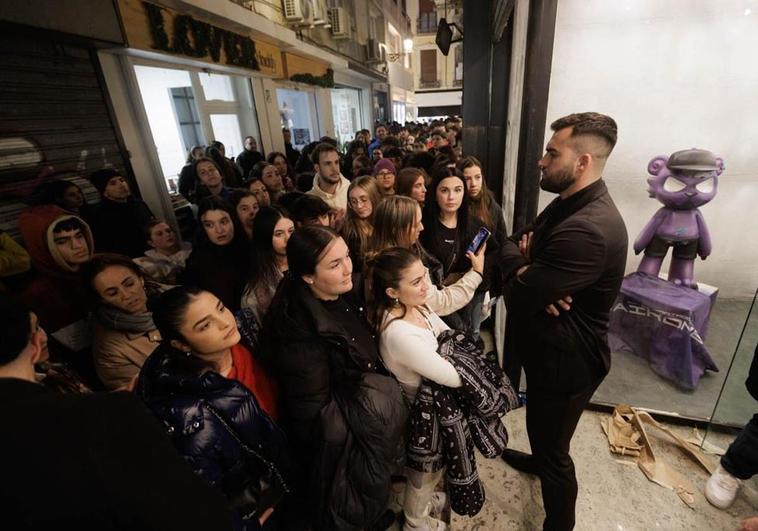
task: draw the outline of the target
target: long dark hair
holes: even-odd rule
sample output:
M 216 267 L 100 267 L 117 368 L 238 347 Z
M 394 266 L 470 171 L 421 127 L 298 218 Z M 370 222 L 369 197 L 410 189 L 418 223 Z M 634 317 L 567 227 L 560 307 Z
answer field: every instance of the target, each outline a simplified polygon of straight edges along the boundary
M 280 152 L 270 152 L 266 159 L 267 163 L 273 165 L 277 157 L 281 157 L 284 159 L 287 169 L 287 175 L 281 175 L 282 179 L 288 178 L 292 179 L 294 172 L 292 167 L 287 157 L 284 153 Z
M 229 246 L 237 250 L 244 246 L 244 230 L 235 211 L 228 202 L 221 198 L 216 196 L 209 196 L 199 201 L 197 217 L 198 223 L 195 239 L 195 246 L 200 247 L 214 248 L 219 246 L 211 242 L 203 225 L 202 220 L 203 215 L 209 211 L 214 210 L 221 210 L 230 215 L 234 228 L 234 235 L 231 241 L 223 247 Z
M 468 229 L 468 195 L 464 178 L 458 171 L 445 166 L 437 166 L 433 172 L 433 177 L 423 211 L 424 230 L 421 236 L 423 246 L 434 256 L 438 259 L 443 255 L 441 247 L 441 239 L 439 233 L 439 221 L 441 210 L 437 200 L 436 192 L 442 180 L 452 177 L 460 180 L 463 187 L 463 197 L 461 205 L 456 213 L 457 221 L 455 232 L 456 251 L 452 263 L 443 264 L 445 275 L 450 269 L 461 257 L 465 256 L 465 251 L 468 244 L 466 240 Z
M 263 172 L 264 169 L 269 166 L 273 166 L 273 164 L 265 161 L 260 161 L 254 165 L 250 172 L 248 177 L 251 182 L 254 179 L 262 180 Z
M 287 254 L 290 277 L 301 283 L 303 275 L 313 275 L 317 265 L 322 258 L 325 251 L 333 241 L 340 237 L 333 229 L 319 225 L 306 225 L 298 228 L 289 239 L 287 246 Z
M 396 302 L 387 295 L 386 290 L 390 288 L 398 289 L 404 271 L 421 259 L 410 250 L 400 247 L 391 247 L 383 250 L 368 262 L 368 275 L 370 290 L 367 303 L 368 308 L 367 317 L 378 334 L 392 321 L 404 318 L 408 309 L 401 301 Z M 384 323 L 384 315 L 396 306 L 401 306 L 402 314 Z
M 272 242 L 275 226 L 280 220 L 289 217 L 283 209 L 277 206 L 269 207 L 260 207 L 253 224 L 253 240 L 255 244 L 250 255 L 250 268 L 246 290 L 254 292 L 259 301 L 267 296 L 266 291 L 260 288 L 267 286 L 276 286 L 280 278 L 276 263 L 276 258 Z
M 488 187 L 484 178 L 482 178 L 482 186 L 478 197 L 474 197 L 468 194 L 470 210 L 470 214 L 480 220 L 490 231 L 494 232 L 495 224 L 490 213 L 490 209 L 492 204 L 492 197 Z M 474 167 L 478 167 L 480 171 L 483 169 L 480 161 L 475 156 L 467 156 L 456 163 L 456 169 L 462 176 L 465 169 Z

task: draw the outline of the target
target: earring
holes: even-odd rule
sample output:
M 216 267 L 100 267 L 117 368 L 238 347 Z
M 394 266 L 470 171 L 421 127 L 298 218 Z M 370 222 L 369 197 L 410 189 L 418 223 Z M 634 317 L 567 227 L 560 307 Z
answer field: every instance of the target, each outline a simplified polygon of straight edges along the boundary
M 399 304 L 399 300 L 396 296 L 396 298 L 394 298 L 393 303 L 394 306 L 398 306 Z

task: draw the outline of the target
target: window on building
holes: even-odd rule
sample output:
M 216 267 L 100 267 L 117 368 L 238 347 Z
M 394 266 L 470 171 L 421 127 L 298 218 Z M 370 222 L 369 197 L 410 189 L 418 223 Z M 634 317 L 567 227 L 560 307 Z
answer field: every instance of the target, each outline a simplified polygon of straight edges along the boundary
M 194 95 L 192 87 L 171 87 L 170 91 L 177 121 L 179 126 L 181 136 L 184 148 L 188 152 L 194 145 L 204 145 L 204 139 L 200 119 L 196 107 Z
M 421 50 L 420 53 L 421 71 L 420 84 L 421 88 L 430 88 L 439 87 L 439 81 L 437 75 L 437 53 L 436 49 L 432 49 L 428 50 Z
M 419 5 L 419 13 L 417 25 L 417 33 L 436 33 L 437 29 L 437 17 L 436 6 L 434 0 L 420 0 Z

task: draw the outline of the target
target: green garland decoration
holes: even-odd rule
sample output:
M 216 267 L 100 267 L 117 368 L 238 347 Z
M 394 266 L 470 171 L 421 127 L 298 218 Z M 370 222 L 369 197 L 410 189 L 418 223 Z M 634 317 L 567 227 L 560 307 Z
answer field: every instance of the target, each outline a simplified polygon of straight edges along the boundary
M 295 74 L 289 77 L 290 81 L 298 82 L 321 87 L 326 88 L 332 88 L 335 86 L 334 79 L 334 71 L 330 68 L 328 68 L 323 76 L 315 76 L 309 73 L 301 74 Z
M 195 19 L 189 15 L 177 15 L 174 19 L 172 42 L 166 30 L 162 7 L 143 1 L 143 5 L 147 13 L 152 39 L 152 47 L 159 50 L 176 53 L 190 57 L 204 58 L 207 54 L 216 63 L 220 62 L 222 46 L 226 56 L 226 64 L 244 67 L 259 71 L 260 67 L 257 59 L 255 42 L 248 37 L 225 30 Z

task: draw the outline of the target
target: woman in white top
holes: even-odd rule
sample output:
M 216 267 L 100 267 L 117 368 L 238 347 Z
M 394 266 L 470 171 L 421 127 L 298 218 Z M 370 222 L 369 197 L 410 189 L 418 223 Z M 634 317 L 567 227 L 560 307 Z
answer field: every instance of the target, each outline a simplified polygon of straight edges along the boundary
M 389 247 L 401 247 L 409 250 L 424 263 L 426 274 L 427 292 L 426 306 L 435 313 L 441 316 L 452 314 L 470 302 L 483 277 L 484 263 L 483 254 L 480 260 L 472 261 L 472 268 L 453 284 L 440 288 L 436 286 L 428 269 L 434 264 L 440 265 L 419 243 L 419 236 L 424 229 L 421 209 L 417 201 L 408 197 L 395 195 L 384 198 L 374 210 L 374 230 L 366 255 L 367 259 L 378 254 Z M 441 283 L 442 278 L 438 275 L 437 284 Z
M 381 252 L 372 259 L 369 265 L 371 292 L 369 300 L 369 316 L 379 335 L 379 353 L 388 370 L 397 378 L 409 403 L 413 403 L 422 380 L 426 378 L 444 386 L 456 388 L 463 384 L 458 373 L 450 362 L 440 356 L 437 351 L 437 336 L 449 328 L 427 304 L 431 287 L 427 270 L 419 257 L 410 250 L 398 247 L 391 247 Z M 438 483 L 444 469 L 433 473 L 422 473 L 406 468 L 408 479 L 404 504 L 405 521 L 404 530 L 426 529 L 435 530 L 447 529 L 444 523 L 429 516 L 433 505 L 444 504 L 444 499 L 435 498 L 434 488 Z M 484 255 L 483 249 L 478 255 L 467 253 L 474 269 L 483 267 Z

